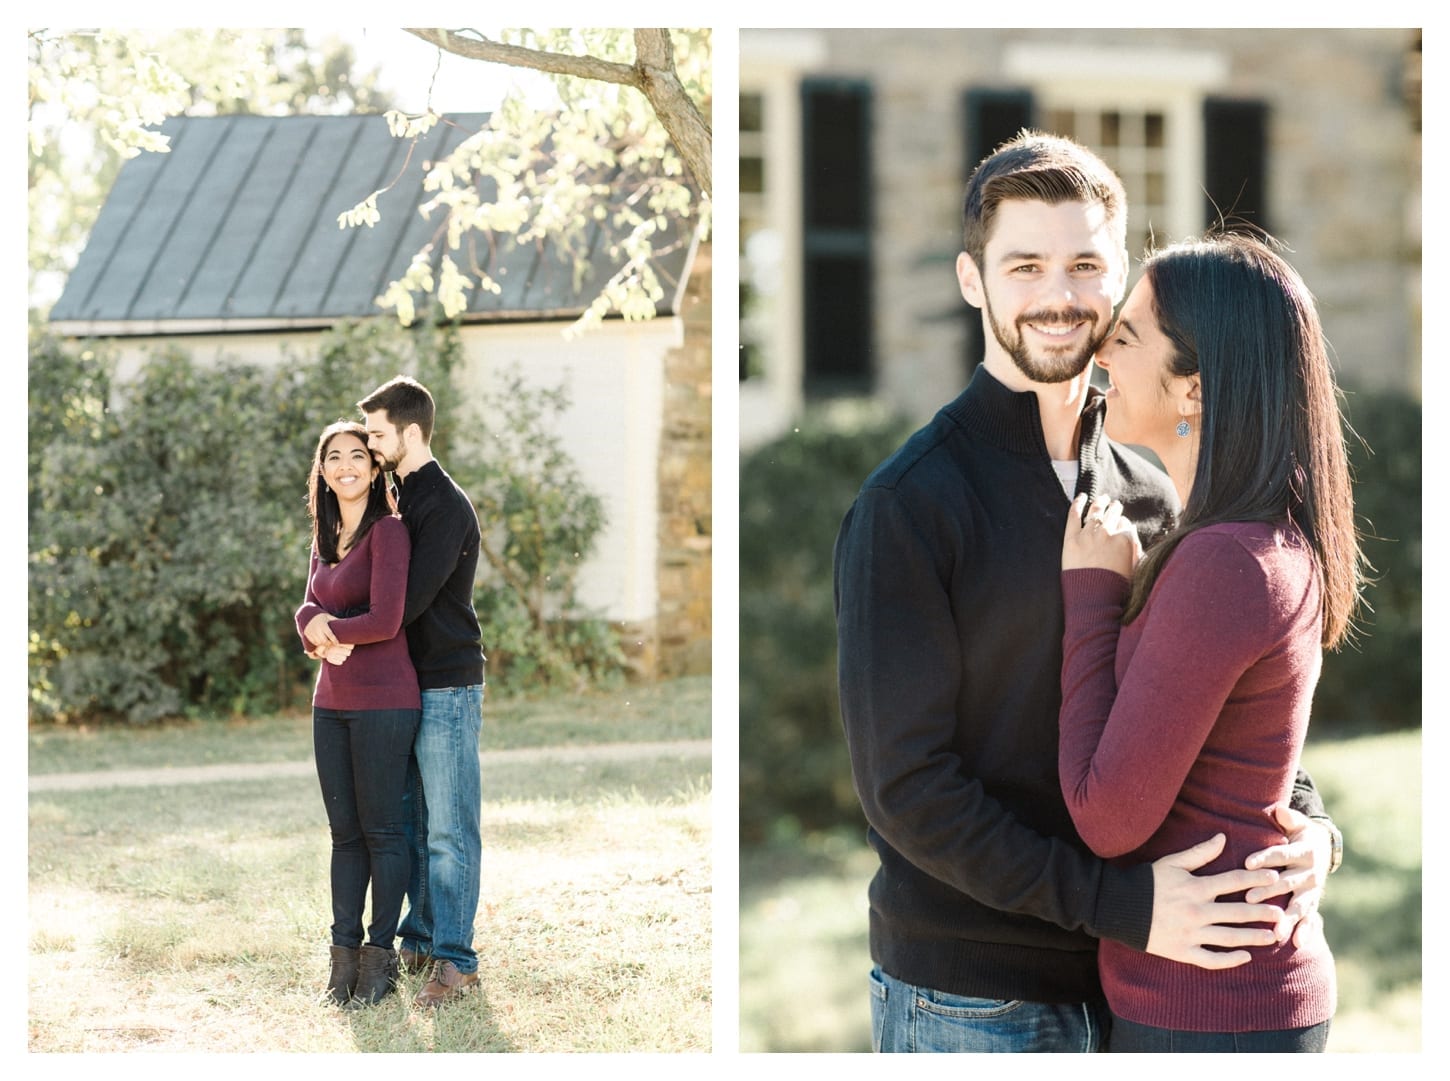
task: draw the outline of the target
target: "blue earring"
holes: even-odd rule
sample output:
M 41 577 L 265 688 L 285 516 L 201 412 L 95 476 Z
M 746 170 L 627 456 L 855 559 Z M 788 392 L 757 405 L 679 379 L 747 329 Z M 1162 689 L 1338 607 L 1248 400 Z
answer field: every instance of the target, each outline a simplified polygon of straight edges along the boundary
M 1190 427 L 1188 422 L 1184 419 L 1179 421 L 1175 430 L 1178 437 L 1182 438 L 1187 437 L 1190 433 Z

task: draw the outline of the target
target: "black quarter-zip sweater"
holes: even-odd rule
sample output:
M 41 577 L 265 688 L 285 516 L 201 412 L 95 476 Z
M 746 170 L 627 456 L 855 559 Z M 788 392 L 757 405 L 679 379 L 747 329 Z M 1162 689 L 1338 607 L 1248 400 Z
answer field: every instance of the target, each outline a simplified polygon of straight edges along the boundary
M 952 994 L 1043 1002 L 1072 1002 L 1100 998 L 1095 942 L 1104 936 L 1143 949 L 1153 916 L 1151 865 L 1117 866 L 1096 858 L 1077 836 L 1060 790 L 1057 761 L 1063 622 L 1059 567 L 1069 501 L 1050 461 L 1034 394 L 1013 392 L 980 367 L 966 389 L 871 474 L 845 517 L 835 546 L 835 583 L 841 708 L 855 784 L 881 865 L 869 889 L 871 955 L 892 977 Z M 1078 491 L 1120 499 L 1146 545 L 1172 525 L 1178 504 L 1168 478 L 1148 461 L 1103 436 L 1103 397 L 1094 389 L 1082 415 Z
M 474 581 L 480 549 L 480 527 L 469 498 L 434 459 L 410 474 L 399 483 L 399 511 L 409 531 L 412 548 L 403 620 L 420 690 L 480 685 L 485 681 L 480 629 L 473 603 Z

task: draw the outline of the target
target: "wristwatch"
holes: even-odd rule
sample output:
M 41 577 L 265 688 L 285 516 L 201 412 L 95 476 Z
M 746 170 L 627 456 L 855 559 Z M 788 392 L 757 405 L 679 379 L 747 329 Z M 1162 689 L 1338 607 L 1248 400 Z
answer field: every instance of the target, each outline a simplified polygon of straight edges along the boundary
M 1332 874 L 1339 869 L 1343 861 L 1343 836 L 1332 820 L 1326 817 L 1316 817 L 1312 819 L 1322 824 L 1329 834 L 1331 847 L 1328 873 Z

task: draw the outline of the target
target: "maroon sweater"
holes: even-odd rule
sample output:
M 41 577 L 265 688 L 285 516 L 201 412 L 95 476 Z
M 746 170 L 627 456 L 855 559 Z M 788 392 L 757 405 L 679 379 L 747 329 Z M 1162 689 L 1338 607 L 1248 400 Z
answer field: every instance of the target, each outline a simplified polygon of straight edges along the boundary
M 341 666 L 322 661 L 313 698 L 314 707 L 341 710 L 421 709 L 418 681 L 409 654 L 406 636 L 400 633 L 407 588 L 410 547 L 409 532 L 399 517 L 386 517 L 375 522 L 360 543 L 335 564 L 322 563 L 313 549 L 306 596 L 295 617 L 297 629 L 306 650 L 305 628 L 314 616 L 324 612 L 347 617 L 335 619 L 330 626 L 338 641 L 356 646 Z
M 1165 564 L 1142 612 L 1127 626 L 1120 625 L 1129 583 L 1112 571 L 1079 569 L 1062 573 L 1065 621 L 1059 774 L 1064 796 L 1079 832 L 1096 853 L 1133 865 L 1184 849 L 1221 831 L 1228 837 L 1224 853 L 1198 874 L 1241 868 L 1248 853 L 1285 840 L 1271 818 L 1274 805 L 1288 804 L 1322 659 L 1320 587 L 1311 552 L 1297 531 L 1262 523 L 1233 523 L 1205 527 L 1189 534 Z M 1230 970 L 1212 971 L 1146 954 L 1107 939 L 1100 944 L 1099 969 L 1109 1005 L 1119 1016 L 1142 1024 L 1195 1031 L 1255 1031 L 1315 1025 L 1333 1016 L 1336 992 L 1333 959 L 1321 935 L 1309 946 L 1282 945 L 1252 949 L 1253 961 Z

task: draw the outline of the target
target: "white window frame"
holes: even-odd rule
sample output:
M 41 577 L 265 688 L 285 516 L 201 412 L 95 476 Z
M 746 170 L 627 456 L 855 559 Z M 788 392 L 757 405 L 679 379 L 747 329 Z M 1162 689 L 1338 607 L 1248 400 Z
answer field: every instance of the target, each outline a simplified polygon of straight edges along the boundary
M 1164 167 L 1166 184 L 1163 207 L 1164 219 L 1151 222 L 1156 241 L 1164 243 L 1203 233 L 1204 159 L 1203 101 L 1206 96 L 1226 85 L 1229 75 L 1229 61 L 1217 51 L 1014 43 L 1004 53 L 1003 63 L 1005 76 L 1032 88 L 1039 116 L 1055 108 L 1089 111 L 1157 112 L 1165 117 Z M 1129 200 L 1129 237 L 1147 229 Z M 1129 241 L 1130 280 L 1141 252 Z
M 827 53 L 823 37 L 812 31 L 770 31 L 757 36 L 743 29 L 740 36 L 740 92 L 758 94 L 762 97 L 763 131 L 755 142 L 742 135 L 741 149 L 762 156 L 765 174 L 762 196 L 740 194 L 742 214 L 748 200 L 759 199 L 751 214 L 766 222 L 779 254 L 775 294 L 760 294 L 766 306 L 751 328 L 752 343 L 760 347 L 763 376 L 739 381 L 739 439 L 744 451 L 786 431 L 804 408 L 804 365 L 802 341 L 802 278 L 801 79 L 824 64 Z M 741 274 L 749 271 L 742 257 Z

